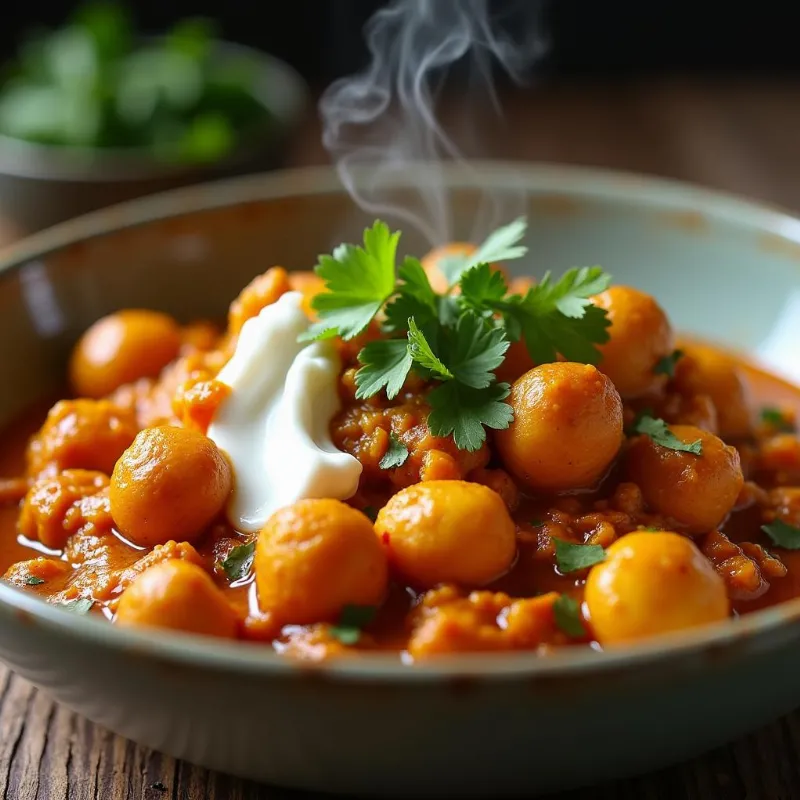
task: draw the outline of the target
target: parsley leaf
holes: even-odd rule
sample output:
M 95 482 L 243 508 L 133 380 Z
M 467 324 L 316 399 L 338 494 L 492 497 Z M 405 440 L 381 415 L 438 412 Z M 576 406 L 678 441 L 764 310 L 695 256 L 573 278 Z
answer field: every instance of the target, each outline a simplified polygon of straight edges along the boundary
M 407 257 L 399 269 L 398 276 L 400 282 L 398 286 L 398 295 L 386 307 L 385 312 L 386 318 L 382 327 L 388 332 L 407 331 L 409 318 L 413 316 L 418 324 L 424 325 L 436 320 L 439 314 L 439 297 L 434 291 L 420 262 L 416 258 Z
M 452 434 L 457 447 L 464 450 L 474 451 L 480 448 L 486 438 L 484 426 L 495 429 L 506 429 L 513 419 L 513 409 L 504 401 L 510 391 L 507 383 L 493 384 L 485 390 L 479 390 L 468 388 L 450 380 L 435 389 L 428 396 L 428 401 L 431 407 L 428 423 L 429 429 L 434 436 L 447 436 Z
M 515 295 L 495 305 L 504 315 L 506 326 L 512 333 L 521 332 L 534 363 L 554 362 L 559 354 L 570 360 L 585 363 L 598 363 L 601 355 L 596 346 L 609 340 L 609 321 L 606 310 L 592 304 L 591 297 L 607 288 L 611 279 L 599 266 L 570 269 L 554 284 L 549 273 L 523 296 Z
M 463 273 L 476 265 L 484 263 L 492 263 L 520 258 L 527 253 L 527 247 L 518 244 L 524 236 L 527 228 L 527 221 L 523 218 L 518 218 L 507 225 L 494 231 L 486 239 L 472 254 L 460 256 L 449 256 L 439 261 L 439 267 L 448 281 L 448 285 L 452 286 L 459 282 Z
M 453 374 L 434 352 L 431 346 L 423 333 L 419 328 L 413 318 L 408 318 L 408 351 L 412 360 L 431 372 L 440 379 L 453 379 Z
M 377 613 L 377 608 L 373 606 L 346 605 L 343 610 L 337 624 L 329 628 L 330 635 L 342 643 L 349 646 L 357 644 L 361 637 L 361 630 L 373 620 Z
M 57 604 L 62 608 L 78 615 L 85 615 L 91 610 L 94 605 L 94 600 L 87 598 L 80 598 L 66 601 Z
M 670 378 L 674 378 L 676 365 L 679 359 L 683 357 L 684 354 L 682 350 L 676 349 L 670 354 L 662 358 L 658 361 L 653 369 L 654 374 L 664 374 Z
M 791 433 L 795 432 L 796 428 L 795 426 L 780 409 L 772 407 L 765 407 L 761 409 L 760 418 L 763 423 L 780 432 Z
M 699 439 L 690 443 L 684 443 L 672 433 L 664 420 L 655 418 L 645 414 L 639 417 L 634 424 L 634 431 L 648 436 L 657 444 L 668 449 L 691 453 L 695 455 L 702 455 L 702 443 Z
M 583 622 L 578 602 L 573 598 L 565 594 L 561 594 L 554 602 L 553 607 L 553 611 L 557 627 L 569 636 L 575 638 L 581 638 L 586 636 L 587 632 Z
M 234 546 L 229 553 L 221 565 L 227 576 L 231 581 L 235 581 L 245 578 L 249 573 L 253 563 L 255 548 L 255 541 L 248 543 Z
M 43 579 L 37 576 L 29 575 L 25 581 L 25 585 L 32 586 L 40 585 L 46 583 Z
M 316 294 L 311 303 L 319 318 L 301 338 L 304 342 L 338 335 L 346 340 L 351 339 L 363 331 L 395 290 L 395 261 L 399 232 L 391 233 L 385 223 L 377 221 L 364 232 L 364 246 L 346 245 L 338 247 L 333 254 L 320 256 L 315 272 L 326 283 L 326 291 Z
M 385 470 L 399 467 L 403 465 L 409 456 L 409 452 L 406 446 L 396 437 L 394 433 L 390 433 L 390 442 L 386 453 L 379 462 L 379 467 Z
M 464 303 L 474 309 L 478 310 L 493 302 L 502 301 L 508 290 L 506 282 L 500 271 L 494 270 L 486 263 L 481 263 L 464 271 L 460 281 L 461 297 Z
M 770 538 L 776 546 L 786 549 L 793 550 L 800 550 L 800 529 L 787 523 L 777 518 L 776 520 L 768 524 L 763 525 L 761 528 Z
M 360 399 L 371 397 L 385 387 L 388 399 L 394 398 L 400 391 L 412 366 L 412 356 L 406 339 L 382 339 L 368 342 L 358 354 L 358 359 L 362 366 L 355 375 L 355 381 L 357 386 L 356 397 Z
M 565 574 L 581 570 L 602 562 L 605 558 L 605 550 L 601 545 L 591 544 L 578 544 L 565 541 L 557 538 L 553 538 L 557 566 L 560 572 Z
M 495 380 L 494 371 L 503 362 L 509 343 L 502 328 L 492 327 L 474 313 L 466 312 L 459 318 L 453 339 L 452 352 L 448 361 L 452 375 L 457 381 L 471 388 L 484 389 L 490 386 Z

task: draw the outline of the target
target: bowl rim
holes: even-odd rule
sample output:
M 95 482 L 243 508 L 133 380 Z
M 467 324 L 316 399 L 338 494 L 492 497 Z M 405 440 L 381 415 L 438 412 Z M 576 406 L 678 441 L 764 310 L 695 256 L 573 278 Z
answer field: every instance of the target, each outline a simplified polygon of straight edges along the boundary
M 136 183 L 222 168 L 245 158 L 263 147 L 260 141 L 273 124 L 280 130 L 276 135 L 293 127 L 311 105 L 311 88 L 300 73 L 289 63 L 269 53 L 247 45 L 218 38 L 213 40 L 212 60 L 222 62 L 240 55 L 251 58 L 265 68 L 267 77 L 261 77 L 252 90 L 253 97 L 274 116 L 272 123 L 268 120 L 241 136 L 233 150 L 221 159 L 210 162 L 171 163 L 158 161 L 147 147 L 86 147 L 38 143 L 0 133 L 0 174 L 49 182 L 70 181 L 92 184 L 106 184 L 114 182 Z M 266 82 L 273 74 L 290 100 L 278 114 L 267 96 Z M 146 37 L 143 41 L 157 40 L 162 37 Z
M 480 682 L 524 678 L 534 680 L 568 679 L 576 674 L 628 671 L 653 662 L 664 665 L 695 656 L 714 659 L 747 645 L 769 649 L 777 646 L 776 640 L 794 640 L 800 636 L 800 598 L 707 626 L 600 653 L 589 648 L 566 648 L 544 657 L 532 653 L 461 654 L 409 665 L 396 655 L 368 654 L 309 663 L 279 655 L 263 643 L 217 641 L 178 632 L 125 630 L 96 617 L 71 614 L 9 584 L 0 582 L 0 618 L 24 626 L 36 625 L 49 632 L 133 655 L 196 667 L 237 673 L 288 677 L 314 674 L 337 680 L 400 682 L 469 678 Z M 581 166 L 531 162 L 473 161 L 468 164 L 444 164 L 439 175 L 448 189 L 474 189 L 478 177 L 483 188 L 630 202 L 664 211 L 696 212 L 709 219 L 773 234 L 800 245 L 800 219 L 775 206 L 692 184 L 643 174 Z M 261 173 L 180 188 L 108 207 L 65 222 L 15 243 L 0 252 L 0 281 L 9 277 L 24 265 L 79 242 L 160 221 L 261 200 L 308 195 L 345 194 L 334 168 L 317 166 Z M 392 180 L 396 188 L 413 188 L 431 177 L 430 165 L 420 161 Z

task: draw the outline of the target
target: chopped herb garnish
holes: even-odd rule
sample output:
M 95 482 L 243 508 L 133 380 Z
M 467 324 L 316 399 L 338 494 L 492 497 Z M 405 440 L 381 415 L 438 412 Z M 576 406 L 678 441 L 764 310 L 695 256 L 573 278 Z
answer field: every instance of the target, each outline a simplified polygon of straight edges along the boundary
M 761 528 L 770 538 L 777 547 L 792 550 L 800 550 L 800 529 L 787 523 L 777 518 L 776 520 L 768 524 L 763 525 Z
M 642 529 L 646 532 L 660 532 L 664 529 L 657 527 L 649 526 Z
M 228 578 L 232 581 L 240 580 L 248 575 L 253 564 L 255 548 L 255 542 L 251 542 L 246 544 L 237 545 L 233 547 L 221 565 Z
M 645 414 L 639 417 L 636 421 L 633 428 L 636 433 L 647 435 L 652 441 L 661 446 L 676 451 L 688 452 L 697 455 L 702 455 L 702 443 L 699 439 L 689 443 L 683 442 L 672 433 L 665 421 Z
M 762 423 L 780 432 L 791 433 L 796 431 L 796 427 L 792 422 L 781 410 L 773 407 L 766 407 L 761 409 L 760 416 Z
M 30 575 L 25 579 L 25 585 L 32 586 L 40 585 L 45 583 L 44 579 L 36 576 Z
M 553 538 L 557 567 L 561 573 L 569 573 L 581 570 L 602 562 L 605 558 L 605 550 L 601 545 L 591 544 L 578 544 L 565 541 L 557 538 Z
M 554 601 L 553 610 L 556 624 L 558 628 L 571 637 L 576 638 L 581 638 L 585 636 L 587 632 L 583 622 L 578 602 L 573 598 L 566 594 L 562 594 Z
M 377 613 L 377 608 L 373 606 L 346 605 L 343 610 L 338 623 L 329 629 L 330 635 L 342 643 L 349 646 L 355 645 L 360 641 L 362 629 L 374 619 Z
M 544 523 L 544 521 L 540 519 L 536 518 L 529 521 L 529 524 L 533 527 L 541 527 Z
M 379 463 L 380 468 L 386 470 L 401 467 L 406 461 L 409 455 L 407 447 L 396 437 L 394 433 L 389 433 L 390 442 L 386 454 L 382 457 Z
M 94 605 L 94 600 L 87 598 L 80 598 L 66 601 L 57 604 L 62 608 L 78 615 L 85 615 L 91 610 Z
M 682 350 L 676 349 L 670 354 L 660 359 L 656 364 L 653 370 L 654 374 L 663 374 L 671 378 L 673 378 L 675 374 L 675 368 L 678 361 L 684 354 Z
M 374 523 L 377 517 L 378 511 L 375 507 L 371 506 L 365 506 L 361 511 Z
M 428 399 L 431 409 L 427 423 L 434 436 L 452 436 L 458 449 L 474 451 L 485 442 L 487 428 L 504 429 L 511 424 L 514 414 L 506 401 L 510 387 L 497 381 L 496 370 L 504 360 L 510 343 L 522 338 L 536 364 L 556 360 L 559 355 L 573 361 L 596 363 L 601 355 L 596 346 L 609 340 L 607 312 L 592 304 L 591 297 L 609 286 L 610 278 L 599 267 L 573 268 L 555 282 L 549 274 L 523 295 L 510 294 L 504 278 L 489 263 L 522 257 L 527 249 L 519 243 L 525 234 L 525 220 L 519 219 L 491 234 L 472 255 L 448 257 L 440 266 L 450 284 L 443 294 L 435 292 L 419 259 L 407 256 L 397 270 L 396 255 L 399 233 L 393 233 L 379 220 L 364 233 L 364 246 L 342 245 L 331 255 L 321 256 L 316 271 L 327 287 L 311 301 L 319 319 L 302 339 L 309 340 L 339 336 L 348 340 L 362 332 L 381 311 L 384 338 L 368 342 L 358 353 L 360 368 L 355 375 L 357 397 L 364 400 L 384 390 L 388 399 L 398 396 L 411 369 L 433 383 Z

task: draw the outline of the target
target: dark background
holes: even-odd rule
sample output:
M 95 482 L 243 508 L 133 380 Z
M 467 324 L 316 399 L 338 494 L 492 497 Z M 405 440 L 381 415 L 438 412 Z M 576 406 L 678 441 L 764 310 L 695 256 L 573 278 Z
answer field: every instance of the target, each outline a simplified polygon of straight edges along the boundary
M 736 3 L 698 0 L 546 0 L 544 14 L 551 45 L 550 54 L 540 66 L 541 75 L 571 77 L 636 77 L 662 73 L 796 73 L 800 67 L 800 11 L 791 0 L 762 0 Z M 292 63 L 316 88 L 357 69 L 365 58 L 362 36 L 362 24 L 381 3 L 375 0 L 136 0 L 131 4 L 144 31 L 157 32 L 184 15 L 207 15 L 219 21 L 224 37 L 264 49 Z M 26 0 L 20 3 L 5 3 L 0 28 L 0 53 L 7 57 L 23 33 L 34 24 L 58 24 L 75 4 L 56 0 Z M 507 0 L 489 0 L 491 5 L 501 8 Z

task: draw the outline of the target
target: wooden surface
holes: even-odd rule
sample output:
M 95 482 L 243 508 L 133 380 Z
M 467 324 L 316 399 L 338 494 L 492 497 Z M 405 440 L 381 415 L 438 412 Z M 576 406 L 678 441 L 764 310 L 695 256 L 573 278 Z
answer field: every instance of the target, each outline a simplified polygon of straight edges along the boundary
M 561 161 L 652 173 L 696 182 L 800 210 L 800 83 L 688 83 L 679 80 L 638 85 L 546 88 L 507 99 L 505 124 L 486 118 L 475 125 L 475 138 L 485 143 L 482 149 L 471 148 L 470 154 L 507 159 Z M 312 795 L 259 786 L 209 772 L 139 748 L 58 707 L 31 686 L 0 668 L 0 797 L 15 800 L 65 800 L 74 798 L 172 800 L 245 800 L 307 800 Z M 691 762 L 639 779 L 559 796 L 559 800 L 586 800 L 600 798 L 729 800 L 800 799 L 800 711 L 747 738 Z M 293 144 L 289 165 L 326 162 L 315 120 L 311 120 Z M 446 113 L 455 120 L 455 109 Z

